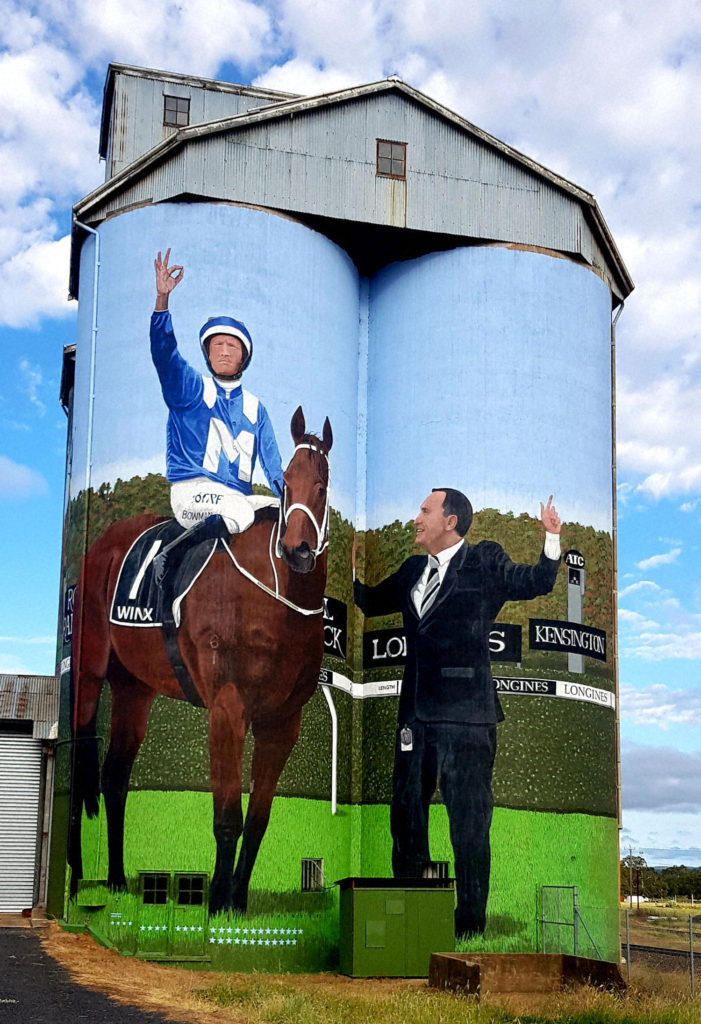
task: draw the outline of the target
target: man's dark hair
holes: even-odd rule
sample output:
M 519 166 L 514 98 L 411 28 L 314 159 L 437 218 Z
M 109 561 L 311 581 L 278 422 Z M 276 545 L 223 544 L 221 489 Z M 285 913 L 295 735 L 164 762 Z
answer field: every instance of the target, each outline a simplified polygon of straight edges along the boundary
M 445 496 L 442 507 L 444 517 L 454 514 L 457 518 L 456 531 L 460 537 L 464 537 L 468 532 L 473 516 L 473 510 L 469 499 L 461 492 L 453 488 L 439 487 L 433 488 L 433 492 L 444 492 Z

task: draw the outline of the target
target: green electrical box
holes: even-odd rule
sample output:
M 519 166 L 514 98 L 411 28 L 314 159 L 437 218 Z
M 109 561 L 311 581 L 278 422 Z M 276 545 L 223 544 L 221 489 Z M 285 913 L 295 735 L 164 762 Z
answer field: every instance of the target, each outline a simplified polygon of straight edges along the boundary
M 356 977 L 386 976 L 403 977 L 428 977 L 430 953 L 453 951 L 455 893 L 453 879 L 346 878 L 340 881 L 340 970 L 344 974 Z

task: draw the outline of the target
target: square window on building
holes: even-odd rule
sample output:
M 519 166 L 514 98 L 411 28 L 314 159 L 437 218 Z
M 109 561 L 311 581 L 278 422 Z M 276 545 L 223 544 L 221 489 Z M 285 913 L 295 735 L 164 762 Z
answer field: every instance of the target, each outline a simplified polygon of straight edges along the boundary
M 205 903 L 206 880 L 206 876 L 202 875 L 179 875 L 176 880 L 177 882 L 177 904 L 181 906 L 201 906 Z
M 377 175 L 402 179 L 406 179 L 406 143 L 383 140 L 377 140 L 377 165 L 376 169 Z
M 167 900 L 170 877 L 168 874 L 149 874 L 141 874 L 142 895 L 143 903 L 153 905 L 161 905 L 166 904 Z
M 190 103 L 190 99 L 168 95 L 164 95 L 164 111 L 163 122 L 165 126 L 181 127 L 189 125 Z

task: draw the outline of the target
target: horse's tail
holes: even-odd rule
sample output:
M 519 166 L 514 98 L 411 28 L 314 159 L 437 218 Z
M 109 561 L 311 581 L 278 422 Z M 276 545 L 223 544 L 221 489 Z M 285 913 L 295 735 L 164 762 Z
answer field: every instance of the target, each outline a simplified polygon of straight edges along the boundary
M 73 749 L 72 762 L 72 799 L 76 813 L 81 813 L 84 805 L 88 818 L 96 817 L 99 812 L 100 780 L 100 765 L 97 730 L 97 715 L 104 678 L 92 672 L 86 663 L 90 661 L 90 638 L 83 638 L 82 592 L 85 574 L 76 590 L 74 623 L 78 624 L 78 631 L 74 633 L 74 646 L 70 662 L 69 680 L 71 733 Z

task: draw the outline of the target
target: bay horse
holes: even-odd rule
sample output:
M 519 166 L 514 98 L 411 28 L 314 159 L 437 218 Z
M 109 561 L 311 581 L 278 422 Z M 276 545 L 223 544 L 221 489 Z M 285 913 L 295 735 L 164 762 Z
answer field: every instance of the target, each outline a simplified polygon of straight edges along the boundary
M 328 417 L 320 438 L 306 432 L 301 406 L 290 420 L 295 450 L 284 475 L 284 489 L 278 521 L 256 521 L 246 532 L 230 537 L 228 553 L 220 544 L 182 602 L 178 637 L 180 652 L 202 704 L 207 708 L 216 859 L 210 890 L 210 912 L 246 910 L 250 877 L 267 824 L 278 780 L 299 735 L 302 709 L 316 689 L 323 651 L 322 609 L 327 570 L 329 454 L 333 439 Z M 126 889 L 123 853 L 125 807 L 132 766 L 144 738 L 151 704 L 158 693 L 180 701 L 186 699 L 168 660 L 164 639 L 159 628 L 135 628 L 110 623 L 111 601 L 123 557 L 141 532 L 164 519 L 148 514 L 116 522 L 101 535 L 84 558 L 75 603 L 78 643 L 74 655 L 72 704 L 73 754 L 68 861 L 72 871 L 71 889 L 74 894 L 82 874 L 81 819 L 83 806 L 89 818 L 98 814 L 100 787 L 104 798 L 108 836 L 108 885 L 113 891 Z M 105 679 L 112 691 L 111 732 L 100 785 L 96 728 L 99 699 Z M 250 796 L 244 825 L 241 805 L 243 745 L 249 725 L 254 738 Z

